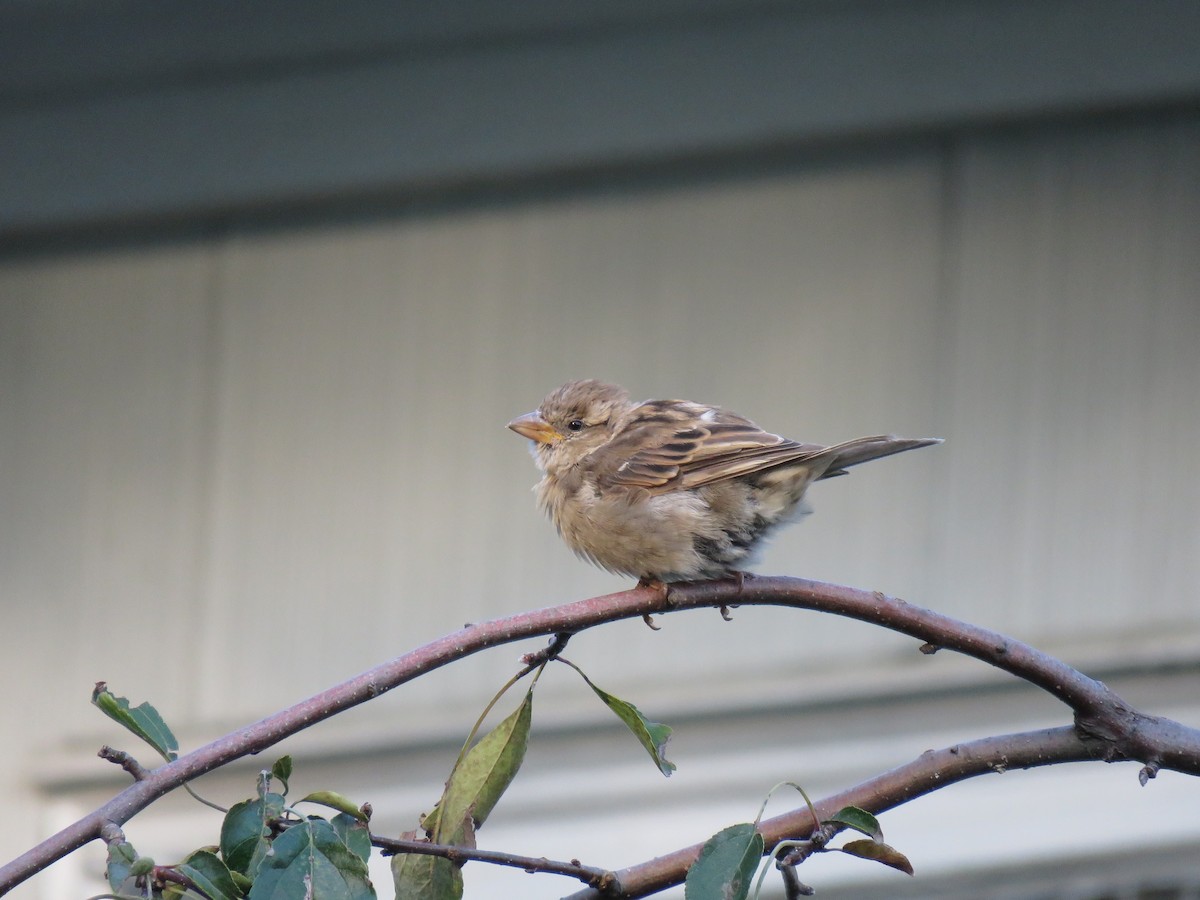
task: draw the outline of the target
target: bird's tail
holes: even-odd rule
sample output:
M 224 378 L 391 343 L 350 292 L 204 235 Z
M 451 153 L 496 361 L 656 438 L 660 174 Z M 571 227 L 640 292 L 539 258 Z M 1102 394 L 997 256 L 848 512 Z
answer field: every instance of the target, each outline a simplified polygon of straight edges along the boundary
M 826 451 L 830 459 L 829 468 L 818 478 L 826 478 L 846 474 L 846 470 L 853 466 L 876 459 L 913 449 L 943 443 L 942 438 L 914 439 L 899 438 L 888 434 L 855 439 L 829 447 Z

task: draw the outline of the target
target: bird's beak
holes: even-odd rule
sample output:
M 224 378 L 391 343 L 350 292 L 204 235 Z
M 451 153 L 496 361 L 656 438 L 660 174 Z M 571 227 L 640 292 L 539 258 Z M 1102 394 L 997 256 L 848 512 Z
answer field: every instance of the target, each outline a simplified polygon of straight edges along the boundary
M 521 416 L 508 423 L 506 427 L 527 438 L 541 444 L 550 444 L 562 439 L 563 435 L 545 421 L 538 412 L 534 411 Z

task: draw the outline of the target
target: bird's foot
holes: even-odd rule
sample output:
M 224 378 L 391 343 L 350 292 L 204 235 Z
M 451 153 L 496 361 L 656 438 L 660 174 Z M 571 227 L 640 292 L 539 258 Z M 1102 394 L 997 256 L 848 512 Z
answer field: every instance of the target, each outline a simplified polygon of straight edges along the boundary
M 671 595 L 671 585 L 658 579 L 644 577 L 639 579 L 637 587 L 642 588 L 650 588 L 662 593 L 663 599 L 669 602 Z M 644 613 L 642 618 L 646 625 L 653 630 L 661 630 L 660 626 L 655 625 L 651 617 L 650 613 Z
M 737 582 L 737 595 L 741 595 L 744 589 L 746 579 L 755 577 L 751 573 L 740 570 L 732 570 L 728 575 Z M 719 607 L 720 614 L 725 621 L 731 621 L 730 608 L 737 608 L 737 604 L 721 604 Z

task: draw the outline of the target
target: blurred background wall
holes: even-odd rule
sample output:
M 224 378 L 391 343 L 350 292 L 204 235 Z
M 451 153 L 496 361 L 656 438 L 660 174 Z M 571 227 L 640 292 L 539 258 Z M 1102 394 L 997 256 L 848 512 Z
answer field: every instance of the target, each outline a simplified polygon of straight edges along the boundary
M 606 377 L 642 397 L 679 396 L 726 405 L 789 437 L 830 442 L 881 431 L 946 437 L 945 446 L 884 461 L 812 490 L 813 515 L 779 537 L 757 569 L 875 588 L 1026 639 L 1103 678 L 1148 711 L 1200 721 L 1200 7 L 1191 2 L 776 3 L 741 0 L 581 3 L 76 2 L 15 0 L 0 5 L 0 578 L 4 828 L 0 856 L 7 860 L 124 786 L 119 771 L 93 757 L 99 744 L 133 745 L 87 705 L 93 681 L 159 707 L 190 748 L 466 623 L 628 586 L 571 557 L 533 507 L 534 465 L 505 423 L 569 377 Z M 785 778 L 826 794 L 956 740 L 1068 721 L 1056 704 L 959 658 L 921 656 L 912 640 L 812 614 L 743 608 L 726 624 L 713 612 L 617 625 L 576 638 L 569 654 L 601 683 L 676 728 L 669 782 L 565 669 L 541 680 L 528 766 L 480 836 L 481 846 L 620 868 L 752 817 L 766 789 Z M 887 838 L 914 859 L 918 880 L 822 857 L 803 876 L 827 897 L 1135 897 L 1137 890 L 1200 891 L 1200 785 L 1169 772 L 1140 789 L 1135 765 L 1095 765 L 981 778 L 885 816 Z M 298 795 L 326 787 L 375 804 L 375 830 L 396 835 L 431 804 L 475 715 L 529 647 L 505 647 L 463 662 L 291 741 Z M 216 815 L 171 797 L 129 823 L 130 841 L 162 861 L 213 838 Z M 92 894 L 104 853 L 95 846 L 18 890 L 17 897 L 54 898 Z M 468 867 L 468 897 L 557 897 L 574 889 L 568 881 Z M 259 759 L 203 780 L 226 803 L 251 794 Z

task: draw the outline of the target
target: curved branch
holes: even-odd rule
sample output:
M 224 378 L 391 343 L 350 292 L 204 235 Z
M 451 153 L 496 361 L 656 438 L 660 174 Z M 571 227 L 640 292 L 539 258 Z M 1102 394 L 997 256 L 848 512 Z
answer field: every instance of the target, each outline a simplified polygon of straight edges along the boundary
M 748 577 L 742 581 L 702 582 L 674 587 L 667 593 L 675 607 L 775 604 L 822 611 L 866 621 L 920 639 L 933 648 L 945 648 L 971 656 L 1038 686 L 1069 706 L 1075 712 L 1075 724 L 1081 737 L 1103 745 L 1099 755 L 1107 761 L 1127 759 L 1145 762 L 1149 776 L 1162 767 L 1200 776 L 1200 731 L 1162 717 L 1148 715 L 1135 710 L 1107 686 L 1027 644 L 994 631 L 912 605 L 901 599 L 840 586 L 786 577 Z
M 846 806 L 856 806 L 877 815 L 916 798 L 968 778 L 1015 768 L 1028 768 L 1094 759 L 1093 749 L 1068 726 L 985 738 L 923 753 L 918 759 L 815 803 L 818 816 L 824 819 Z M 703 847 L 702 842 L 614 873 L 621 893 L 613 894 L 594 889 L 583 889 L 562 900 L 604 900 L 615 896 L 627 900 L 648 896 L 683 882 L 688 869 Z M 782 840 L 807 839 L 818 826 L 806 806 L 760 823 L 759 832 L 763 835 L 767 852 Z
M 572 633 L 615 620 L 710 606 L 778 605 L 829 612 L 896 630 L 933 645 L 971 655 L 1042 687 L 1075 709 L 1079 734 L 1097 747 L 1095 755 L 1108 759 L 1138 759 L 1151 771 L 1164 768 L 1200 775 L 1200 732 L 1171 721 L 1138 713 L 1102 684 L 1021 642 L 881 594 L 800 579 L 781 577 L 748 577 L 744 579 L 639 588 L 468 626 L 160 766 L 96 810 L 0 868 L 0 894 L 95 838 L 107 823 L 121 824 L 164 794 L 201 775 L 244 756 L 257 753 L 311 725 L 375 697 L 443 665 L 494 646 L 539 636 Z

